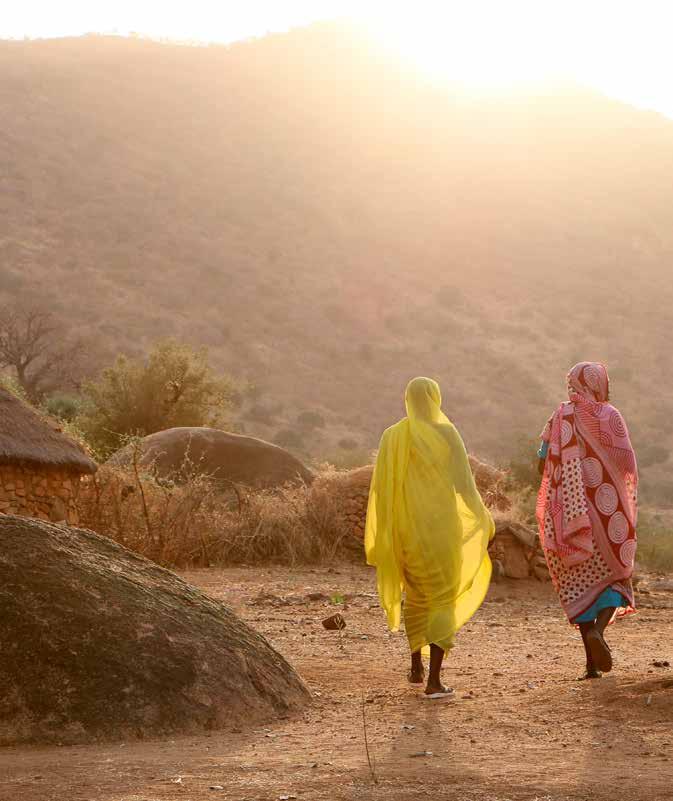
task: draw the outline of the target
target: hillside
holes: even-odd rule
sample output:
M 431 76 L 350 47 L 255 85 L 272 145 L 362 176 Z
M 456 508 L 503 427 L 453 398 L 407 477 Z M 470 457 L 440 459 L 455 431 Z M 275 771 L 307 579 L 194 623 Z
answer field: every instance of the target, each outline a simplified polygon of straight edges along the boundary
M 43 300 L 86 335 L 92 357 L 102 365 L 119 351 L 140 352 L 156 338 L 172 335 L 209 347 L 216 366 L 251 380 L 259 389 L 240 414 L 245 431 L 273 438 L 280 429 L 299 429 L 295 418 L 304 411 L 319 412 L 329 425 L 304 436 L 304 448 L 317 457 L 333 453 L 337 441 L 347 436 L 365 450 L 375 446 L 382 429 L 401 414 L 401 393 L 409 376 L 425 372 L 443 385 L 446 410 L 461 428 L 471 450 L 489 459 L 508 459 L 521 435 L 534 438 L 564 391 L 565 370 L 580 358 L 604 359 L 613 367 L 614 397 L 626 415 L 645 464 L 652 444 L 673 446 L 673 434 L 663 421 L 673 386 L 667 333 L 673 320 L 673 122 L 577 87 L 546 87 L 522 95 L 475 97 L 424 83 L 349 28 L 320 25 L 229 47 L 190 47 L 111 37 L 0 43 L 0 301 Z M 671 461 L 647 469 L 647 491 L 661 503 L 673 500 L 665 475 Z

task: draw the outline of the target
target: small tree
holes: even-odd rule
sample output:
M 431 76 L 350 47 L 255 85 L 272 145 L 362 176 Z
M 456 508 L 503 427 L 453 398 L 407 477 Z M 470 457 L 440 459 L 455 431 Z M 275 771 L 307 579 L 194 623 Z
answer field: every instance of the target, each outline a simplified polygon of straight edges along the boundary
M 75 385 L 82 349 L 81 342 L 72 340 L 66 327 L 57 322 L 51 313 L 39 308 L 19 308 L 5 307 L 0 310 L 0 367 L 9 368 L 14 372 L 17 382 L 31 403 L 39 403 L 47 393 L 55 389 Z
M 86 385 L 84 409 L 77 422 L 91 444 L 104 457 L 118 448 L 122 437 L 132 435 L 144 436 L 168 428 L 182 426 L 219 426 L 223 424 L 236 392 L 235 382 L 231 378 L 217 376 L 209 366 L 206 348 L 197 350 L 173 340 L 156 343 L 146 360 L 133 360 L 121 354 L 112 366 L 103 371 L 99 379 Z

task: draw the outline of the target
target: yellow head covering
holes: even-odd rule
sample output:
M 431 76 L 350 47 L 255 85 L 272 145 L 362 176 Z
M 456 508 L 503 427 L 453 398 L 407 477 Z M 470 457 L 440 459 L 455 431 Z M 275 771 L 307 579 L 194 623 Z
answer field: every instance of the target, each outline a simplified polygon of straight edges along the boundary
M 376 567 L 379 597 L 392 631 L 400 627 L 403 589 L 405 593 L 405 626 L 412 652 L 432 643 L 450 648 L 455 634 L 479 607 L 488 588 L 491 572 L 487 548 L 494 531 L 493 521 L 476 488 L 463 442 L 458 432 L 442 411 L 440 386 L 430 378 L 418 377 L 407 385 L 405 398 L 407 417 L 385 431 L 381 441 L 371 486 L 365 536 L 367 563 Z

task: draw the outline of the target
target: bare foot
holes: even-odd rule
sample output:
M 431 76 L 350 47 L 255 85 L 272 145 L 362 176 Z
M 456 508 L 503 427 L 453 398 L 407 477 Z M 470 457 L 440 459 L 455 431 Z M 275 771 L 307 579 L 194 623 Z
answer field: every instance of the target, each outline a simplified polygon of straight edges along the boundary
M 414 684 L 423 684 L 425 677 L 425 672 L 422 667 L 419 669 L 413 668 L 409 671 L 408 675 L 408 679 L 409 683 Z

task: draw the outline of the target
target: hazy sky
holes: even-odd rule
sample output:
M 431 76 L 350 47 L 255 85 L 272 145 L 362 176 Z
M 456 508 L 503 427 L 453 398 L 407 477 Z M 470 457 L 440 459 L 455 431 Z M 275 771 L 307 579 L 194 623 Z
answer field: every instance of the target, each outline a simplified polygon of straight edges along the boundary
M 12 4 L 8 0 L 0 16 L 0 37 L 51 37 L 89 32 L 134 31 L 157 37 L 214 41 L 230 41 L 327 18 L 350 16 L 365 21 L 376 35 L 399 50 L 401 56 L 438 80 L 455 78 L 475 87 L 505 86 L 554 74 L 570 76 L 628 102 L 658 110 L 673 117 L 673 0 L 433 0 L 406 2 L 364 0 L 158 0 L 21 0 Z

